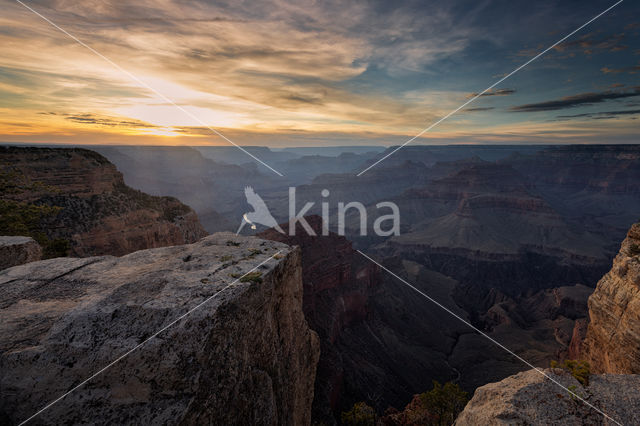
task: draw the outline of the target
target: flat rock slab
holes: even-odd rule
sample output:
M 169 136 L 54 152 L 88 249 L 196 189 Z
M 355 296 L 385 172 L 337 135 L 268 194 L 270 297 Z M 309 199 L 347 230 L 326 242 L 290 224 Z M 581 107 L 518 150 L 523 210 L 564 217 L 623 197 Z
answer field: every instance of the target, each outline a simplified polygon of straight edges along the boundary
M 169 424 L 182 423 L 228 424 L 239 422 L 249 424 L 308 424 L 319 348 L 316 335 L 309 329 L 302 313 L 302 287 L 299 251 L 280 243 L 222 233 L 210 236 L 195 244 L 138 251 L 122 257 L 59 258 L 13 267 L 0 272 L 0 423 L 19 423 L 138 345 L 142 346 L 35 418 L 36 424 L 90 423 L 95 424 Z M 168 326 L 166 330 L 149 340 L 156 332 Z M 257 267 L 250 275 L 240 276 Z

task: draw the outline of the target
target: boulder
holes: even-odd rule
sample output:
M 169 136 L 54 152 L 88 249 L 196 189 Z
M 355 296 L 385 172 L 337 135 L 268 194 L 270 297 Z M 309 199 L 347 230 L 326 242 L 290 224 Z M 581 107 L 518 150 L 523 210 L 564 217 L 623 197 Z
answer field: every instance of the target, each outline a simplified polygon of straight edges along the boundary
M 0 236 L 0 270 L 19 265 L 40 260 L 42 256 L 42 250 L 39 244 L 30 237 L 18 236 Z

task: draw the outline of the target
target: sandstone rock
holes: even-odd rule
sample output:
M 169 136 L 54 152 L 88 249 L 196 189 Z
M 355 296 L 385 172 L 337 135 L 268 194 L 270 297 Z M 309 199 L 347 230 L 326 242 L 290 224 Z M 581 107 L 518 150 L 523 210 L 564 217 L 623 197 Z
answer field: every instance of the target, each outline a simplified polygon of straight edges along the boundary
M 585 340 L 582 347 L 582 357 L 590 362 L 594 371 L 621 374 L 629 373 L 634 374 L 640 373 L 640 249 L 640 224 L 635 224 L 630 230 L 627 237 L 623 242 L 619 253 L 614 260 L 612 269 L 598 283 L 596 289 L 589 299 L 589 313 L 590 321 Z
M 59 258 L 13 267 L 0 272 L 0 336 L 0 423 L 19 423 L 177 319 L 176 323 L 60 401 L 34 420 L 38 424 L 214 424 L 309 425 L 316 365 L 319 357 L 318 337 L 308 327 L 302 312 L 301 252 L 280 243 L 226 234 L 211 235 L 195 244 L 139 251 L 122 257 Z M 279 252 L 248 280 L 237 278 Z M 213 295 L 217 295 L 184 317 L 180 318 Z
M 40 260 L 42 255 L 42 250 L 38 243 L 30 237 L 16 236 L 0 236 L 0 270 L 14 266 Z
M 614 425 L 615 423 L 581 401 L 534 369 L 508 377 L 500 382 L 488 384 L 477 389 L 473 397 L 456 421 L 455 426 L 479 425 Z M 632 375 L 591 375 L 589 387 L 584 387 L 568 373 L 559 369 L 546 369 L 545 372 L 566 388 L 571 387 L 572 391 L 621 424 L 640 424 L 640 376 Z

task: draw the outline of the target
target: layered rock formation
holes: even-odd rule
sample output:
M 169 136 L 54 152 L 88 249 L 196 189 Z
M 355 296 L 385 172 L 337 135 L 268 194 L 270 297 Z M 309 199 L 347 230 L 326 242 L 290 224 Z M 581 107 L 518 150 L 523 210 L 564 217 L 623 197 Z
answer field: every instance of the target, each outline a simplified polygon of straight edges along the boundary
M 0 152 L 0 186 L 4 195 L 0 205 L 0 233 L 18 235 L 31 235 L 43 245 L 45 257 L 61 256 L 69 253 L 76 256 L 86 256 L 106 254 L 119 255 L 142 249 L 195 242 L 206 234 L 193 210 L 174 198 L 151 196 L 126 186 L 121 173 L 112 164 L 99 154 L 83 149 L 1 147 Z
M 473 397 L 456 421 L 455 426 L 498 425 L 541 425 L 545 424 L 578 426 L 585 425 L 615 425 L 613 419 L 620 424 L 640 424 L 640 376 L 632 375 L 591 375 L 588 386 L 583 386 L 566 371 L 558 369 L 548 369 L 544 372 L 566 388 L 568 388 L 607 415 L 610 419 L 589 406 L 535 370 L 522 372 L 496 383 L 491 383 L 477 389 Z
M 308 327 L 302 312 L 302 276 L 300 252 L 279 243 L 218 233 L 195 244 L 139 251 L 122 257 L 59 258 L 17 266 L 0 272 L 0 284 L 4 294 L 0 308 L 0 424 L 17 424 L 141 343 L 139 348 L 52 406 L 35 420 L 49 424 L 218 424 L 309 425 L 319 347 L 317 336 Z
M 503 161 L 534 181 L 536 186 L 554 208 L 568 217 L 579 218 L 583 227 L 593 232 L 599 233 L 616 247 L 640 211 L 640 145 L 567 145 L 550 147 L 533 155 L 516 154 Z
M 15 236 L 0 236 L 0 270 L 30 262 L 40 260 L 42 256 L 42 250 L 40 246 L 36 241 L 29 237 Z
M 590 321 L 582 348 L 581 356 L 590 362 L 594 371 L 621 374 L 640 374 L 640 223 L 632 226 L 622 244 L 619 254 L 615 257 L 612 268 L 598 283 L 596 289 L 589 299 L 589 313 Z

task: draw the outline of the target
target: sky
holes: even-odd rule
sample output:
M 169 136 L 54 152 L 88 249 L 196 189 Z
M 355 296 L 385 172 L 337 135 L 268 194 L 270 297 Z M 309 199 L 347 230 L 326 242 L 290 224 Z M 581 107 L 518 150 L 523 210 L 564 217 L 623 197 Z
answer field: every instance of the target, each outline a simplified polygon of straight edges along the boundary
M 211 128 L 240 145 L 293 146 L 345 145 L 395 145 L 411 138 L 616 2 L 612 1 L 387 1 L 324 1 L 48 0 L 21 0 L 25 4 L 82 42 L 85 47 L 15 0 L 0 0 L 0 141 L 81 144 L 225 145 L 229 144 Z M 625 1 L 416 140 L 415 144 L 481 144 L 638 143 L 640 108 L 640 1 Z

